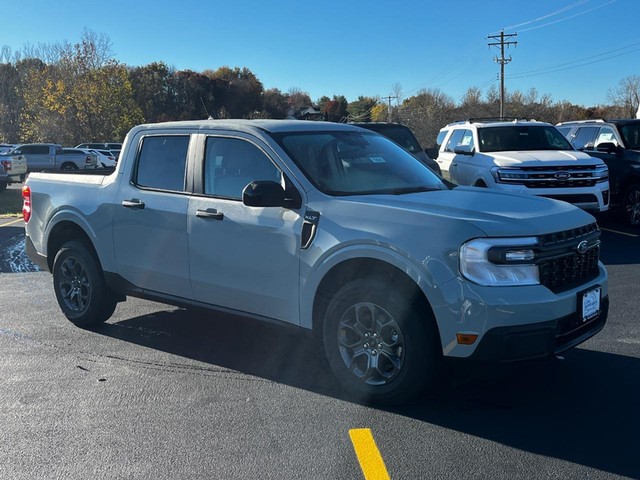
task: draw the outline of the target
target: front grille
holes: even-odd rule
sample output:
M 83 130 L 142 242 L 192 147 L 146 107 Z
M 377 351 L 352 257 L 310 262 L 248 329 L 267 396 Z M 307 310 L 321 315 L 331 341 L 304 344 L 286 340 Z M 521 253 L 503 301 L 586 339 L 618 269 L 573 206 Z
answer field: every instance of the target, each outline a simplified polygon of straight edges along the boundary
M 550 234 L 539 237 L 539 244 L 536 248 L 540 254 L 538 263 L 540 279 L 540 283 L 556 293 L 575 288 L 597 277 L 599 273 L 598 263 L 600 250 L 599 245 L 600 231 L 595 223 L 584 227 Z M 587 241 L 587 250 L 582 253 L 578 252 L 578 246 L 582 241 Z
M 536 189 L 545 188 L 567 188 L 592 187 L 603 179 L 595 174 L 598 167 L 586 165 L 584 166 L 553 166 L 531 167 L 522 167 L 515 169 L 511 169 L 500 170 L 498 174 L 502 183 L 515 184 L 523 185 L 528 188 Z

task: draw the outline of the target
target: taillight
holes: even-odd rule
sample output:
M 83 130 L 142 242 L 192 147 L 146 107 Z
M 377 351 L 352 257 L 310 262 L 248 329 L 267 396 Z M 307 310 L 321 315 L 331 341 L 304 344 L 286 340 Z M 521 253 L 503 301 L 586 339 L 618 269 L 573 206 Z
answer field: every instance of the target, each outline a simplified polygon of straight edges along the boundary
M 87 154 L 85 161 L 86 164 L 91 164 L 92 162 L 92 157 L 88 155 Z
M 1 163 L 5 171 L 7 172 L 11 169 L 11 165 L 10 161 L 6 160 L 2 160 L 0 163 Z
M 30 187 L 25 185 L 22 189 L 23 207 L 22 212 L 24 221 L 26 224 L 29 220 L 31 215 L 31 192 Z

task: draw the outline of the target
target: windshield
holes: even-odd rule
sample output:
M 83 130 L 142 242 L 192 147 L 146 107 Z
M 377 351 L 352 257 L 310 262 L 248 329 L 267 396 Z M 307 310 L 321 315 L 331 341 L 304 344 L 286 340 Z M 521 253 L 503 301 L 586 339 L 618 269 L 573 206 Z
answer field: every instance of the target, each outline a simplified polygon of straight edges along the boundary
M 515 151 L 550 150 L 574 150 L 568 141 L 554 126 L 508 125 L 509 126 L 489 127 L 478 128 L 479 146 L 479 151 L 484 152 Z
M 334 195 L 383 194 L 400 194 L 443 189 L 447 188 L 439 178 L 428 168 L 411 155 L 387 138 L 372 134 L 355 132 L 306 132 L 281 134 L 275 138 L 287 152 L 307 177 L 316 187 L 325 193 Z
M 628 125 L 621 127 L 621 133 L 623 137 L 625 145 L 630 149 L 636 150 L 640 150 L 640 123 L 636 124 Z

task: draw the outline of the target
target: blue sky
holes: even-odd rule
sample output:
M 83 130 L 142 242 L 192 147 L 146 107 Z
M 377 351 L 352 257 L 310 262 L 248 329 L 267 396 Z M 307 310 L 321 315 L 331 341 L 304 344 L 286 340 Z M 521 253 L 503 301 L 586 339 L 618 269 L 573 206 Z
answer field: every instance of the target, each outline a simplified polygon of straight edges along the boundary
M 499 65 L 493 61 L 499 50 L 488 46 L 487 36 L 501 32 L 517 34 L 517 45 L 506 50 L 513 60 L 506 67 L 506 89 L 526 92 L 533 88 L 557 101 L 566 100 L 584 107 L 607 103 L 607 93 L 626 77 L 640 74 L 640 0 L 427 0 L 385 1 L 205 0 L 198 1 L 130 0 L 75 1 L 69 0 L 4 0 L 0 45 L 19 50 L 27 44 L 77 42 L 85 29 L 110 37 L 114 58 L 134 67 L 161 60 L 177 69 L 200 71 L 225 66 L 249 68 L 267 88 L 275 87 L 285 92 L 293 87 L 308 92 L 314 101 L 321 96 L 345 95 L 350 102 L 361 96 L 390 96 L 399 83 L 404 99 L 424 88 L 437 88 L 458 102 L 470 86 L 481 88 L 484 94 L 491 85 L 498 87 Z

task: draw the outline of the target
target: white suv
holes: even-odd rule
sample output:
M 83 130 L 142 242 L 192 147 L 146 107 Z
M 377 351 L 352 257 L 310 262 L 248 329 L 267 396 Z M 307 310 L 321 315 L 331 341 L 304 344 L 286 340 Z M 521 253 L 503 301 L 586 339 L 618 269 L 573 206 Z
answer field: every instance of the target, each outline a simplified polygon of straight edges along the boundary
M 609 200 L 608 168 L 603 161 L 576 150 L 552 124 L 529 120 L 514 120 L 510 121 L 490 119 L 472 120 L 452 123 L 441 129 L 437 141 L 439 148 L 437 160 L 444 177 L 458 184 L 493 188 L 563 200 L 584 209 L 599 212 L 608 210 Z

